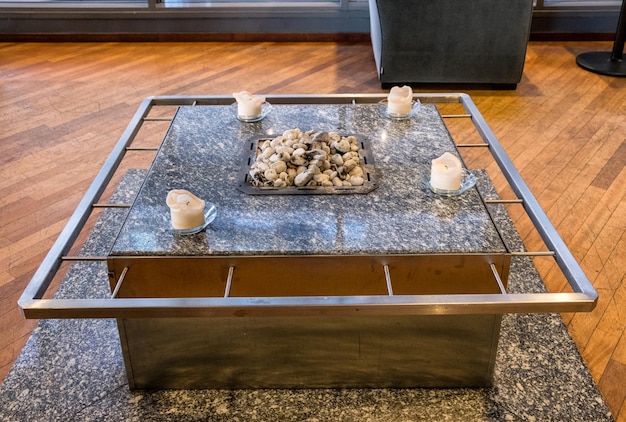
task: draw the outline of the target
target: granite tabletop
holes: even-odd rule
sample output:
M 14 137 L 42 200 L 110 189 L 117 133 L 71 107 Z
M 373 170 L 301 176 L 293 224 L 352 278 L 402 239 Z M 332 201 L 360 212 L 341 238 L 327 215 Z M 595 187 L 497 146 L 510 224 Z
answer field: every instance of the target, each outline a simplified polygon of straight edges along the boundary
M 111 255 L 221 255 L 360 254 L 467 253 L 503 253 L 505 248 L 476 189 L 471 189 L 459 196 L 447 197 L 434 194 L 429 188 L 431 160 L 447 152 L 459 155 L 436 107 L 430 104 L 423 105 L 417 116 L 400 122 L 383 116 L 376 104 L 345 104 L 341 105 L 275 105 L 269 115 L 259 122 L 247 123 L 238 120 L 232 106 L 186 106 L 179 109 L 141 190 L 114 245 Z M 238 189 L 245 153 L 251 139 L 261 136 L 274 137 L 294 128 L 363 135 L 369 143 L 377 177 L 377 188 L 368 193 L 340 195 L 250 195 Z M 217 207 L 217 216 L 207 229 L 195 235 L 183 236 L 173 232 L 165 199 L 171 189 L 185 189 Z

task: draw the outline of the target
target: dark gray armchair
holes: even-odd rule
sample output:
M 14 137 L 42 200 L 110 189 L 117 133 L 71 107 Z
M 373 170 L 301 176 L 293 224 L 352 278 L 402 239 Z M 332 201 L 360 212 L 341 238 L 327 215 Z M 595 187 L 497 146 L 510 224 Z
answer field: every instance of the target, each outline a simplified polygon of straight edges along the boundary
M 496 88 L 514 89 L 521 80 L 529 36 L 533 4 L 533 0 L 369 0 L 371 33 L 371 40 L 380 81 L 383 87 L 401 84 L 491 85 Z

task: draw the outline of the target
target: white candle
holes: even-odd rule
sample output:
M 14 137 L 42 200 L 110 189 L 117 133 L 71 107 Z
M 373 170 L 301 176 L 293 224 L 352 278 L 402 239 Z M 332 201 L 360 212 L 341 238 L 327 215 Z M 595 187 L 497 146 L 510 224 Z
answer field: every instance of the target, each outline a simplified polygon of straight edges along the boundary
M 445 190 L 458 190 L 461 186 L 462 174 L 463 170 L 461 162 L 457 157 L 447 151 L 439 158 L 432 160 L 431 175 L 430 183 L 433 188 Z
M 412 108 L 413 94 L 412 90 L 410 86 L 405 86 L 401 87 L 395 86 L 391 88 L 391 89 L 387 99 L 387 112 L 391 115 L 407 115 L 410 113 Z
M 240 91 L 242 92 L 233 93 L 238 105 L 238 116 L 246 118 L 254 118 L 260 116 L 262 112 L 262 105 L 266 98 L 254 95 L 247 91 Z
M 188 191 L 184 190 L 172 190 L 167 194 L 166 202 L 170 209 L 171 217 L 171 224 L 174 229 L 183 230 L 195 228 L 204 224 L 204 212 L 205 202 Z

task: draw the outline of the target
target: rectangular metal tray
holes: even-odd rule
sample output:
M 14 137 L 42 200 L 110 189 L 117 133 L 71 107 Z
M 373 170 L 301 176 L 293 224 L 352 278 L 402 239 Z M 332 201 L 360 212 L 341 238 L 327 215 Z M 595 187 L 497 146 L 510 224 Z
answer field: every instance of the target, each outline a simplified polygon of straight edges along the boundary
M 360 159 L 360 163 L 364 171 L 364 184 L 360 186 L 349 186 L 333 187 L 311 186 L 295 187 L 297 186 L 277 187 L 256 186 L 252 185 L 249 170 L 251 166 L 255 161 L 259 152 L 259 142 L 274 139 L 266 136 L 258 137 L 254 137 L 244 144 L 242 163 L 238 178 L 238 189 L 246 194 L 255 195 L 324 195 L 351 194 L 365 194 L 377 188 L 378 176 L 369 141 L 365 135 L 359 134 L 348 134 L 356 137 L 360 145 L 359 155 Z

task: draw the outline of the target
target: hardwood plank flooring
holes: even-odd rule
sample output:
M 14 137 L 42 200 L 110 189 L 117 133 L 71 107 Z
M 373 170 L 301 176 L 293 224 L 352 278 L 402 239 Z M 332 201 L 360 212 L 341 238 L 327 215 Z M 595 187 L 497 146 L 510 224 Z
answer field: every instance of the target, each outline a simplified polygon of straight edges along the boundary
M 0 380 L 7 374 L 37 321 L 23 320 L 16 301 L 67 220 L 143 98 L 154 95 L 230 94 L 243 88 L 256 93 L 287 94 L 381 92 L 370 44 L 361 42 L 227 42 L 165 43 L 0 43 L 0 263 Z M 609 42 L 530 42 L 522 81 L 515 91 L 467 90 L 557 229 L 600 294 L 598 305 L 591 313 L 570 313 L 562 315 L 587 365 L 618 421 L 626 422 L 626 288 L 624 284 L 626 269 L 626 84 L 626 79 L 596 75 L 576 67 L 575 56 L 581 52 L 612 49 Z M 496 166 L 476 149 L 462 150 L 467 165 L 487 168 L 501 196 L 512 196 Z M 529 250 L 543 247 L 518 205 L 508 209 Z M 549 259 L 537 259 L 537 265 L 551 291 L 562 291 L 565 283 Z M 473 140 L 463 122 L 452 121 L 451 132 L 462 142 Z M 151 127 L 148 138 L 160 139 L 168 124 Z M 133 165 L 144 165 L 147 159 L 138 157 Z

